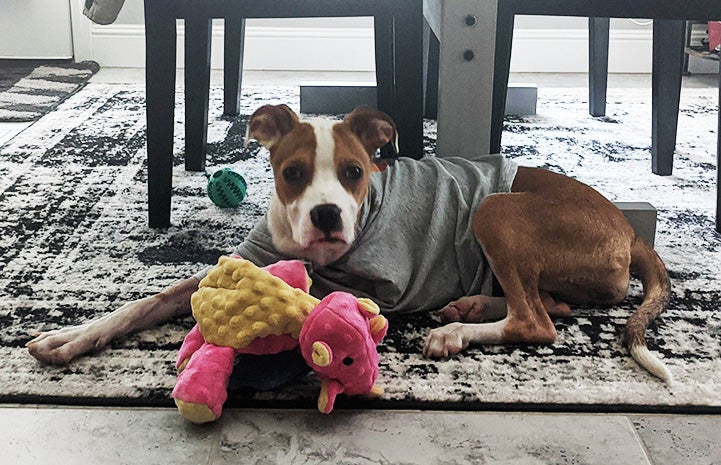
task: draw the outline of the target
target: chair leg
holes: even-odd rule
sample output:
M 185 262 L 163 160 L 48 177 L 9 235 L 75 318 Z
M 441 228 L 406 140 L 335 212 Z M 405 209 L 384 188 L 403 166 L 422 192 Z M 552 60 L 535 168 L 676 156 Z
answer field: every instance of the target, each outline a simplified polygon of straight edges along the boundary
M 245 27 L 246 22 L 245 18 L 240 18 L 233 17 L 229 18 L 225 18 L 224 37 L 224 116 L 234 116 L 239 114 L 240 100 L 240 93 L 242 85 L 243 59 Z
M 498 7 L 496 33 L 495 64 L 494 69 L 492 114 L 491 119 L 490 153 L 500 153 L 503 123 L 510 69 L 510 65 L 514 24 L 514 16 L 513 12 L 504 7 L 504 2 L 499 2 Z
M 171 195 L 172 187 L 174 110 L 175 94 L 176 40 L 176 30 L 175 15 L 168 12 L 166 2 L 145 0 L 146 72 L 146 98 L 148 177 L 148 202 L 149 224 L 150 228 L 164 228 L 170 226 Z
M 427 21 L 424 20 L 424 96 L 425 96 L 424 117 L 431 119 L 437 119 L 438 107 L 439 66 L 440 52 L 440 43 Z
M 608 66 L 609 36 L 610 22 L 610 18 L 603 18 L 589 17 L 589 113 L 593 116 L 604 116 L 606 112 L 606 105 Z
M 186 135 L 185 146 L 185 168 L 189 171 L 205 171 L 205 157 L 207 146 L 208 111 L 209 99 L 210 73 L 210 56 L 212 21 L 208 16 L 192 16 L 185 19 L 185 131 Z
M 654 20 L 653 27 L 652 105 L 652 172 L 659 175 L 671 175 L 673 167 L 673 156 L 676 141 L 679 105 L 682 79 L 682 72 L 684 48 L 684 20 Z
M 691 23 L 687 21 L 685 24 L 684 43 L 684 47 L 689 46 L 691 40 L 692 30 Z M 684 53 L 682 74 L 685 76 L 690 74 L 689 70 L 690 58 L 688 54 Z
M 394 52 L 395 88 L 394 117 L 398 131 L 401 155 L 418 159 L 424 155 L 423 146 L 423 14 L 420 2 L 413 1 L 408 3 L 403 17 L 394 17 Z
M 393 18 L 387 15 L 374 17 L 375 64 L 376 70 L 376 102 L 377 109 L 393 117 L 395 113 L 394 77 L 393 58 L 394 49 L 393 42 L 394 38 L 393 29 Z M 395 156 L 390 146 L 381 147 L 381 157 L 388 158 Z
M 720 62 L 719 75 L 719 110 L 717 114 L 718 121 L 717 132 L 717 173 L 716 214 L 716 231 L 721 233 L 721 64 Z

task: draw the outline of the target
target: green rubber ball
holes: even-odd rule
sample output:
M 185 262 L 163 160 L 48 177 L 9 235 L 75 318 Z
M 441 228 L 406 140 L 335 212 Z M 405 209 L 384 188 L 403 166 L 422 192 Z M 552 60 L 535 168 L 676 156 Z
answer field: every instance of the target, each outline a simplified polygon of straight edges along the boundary
M 247 184 L 245 180 L 241 175 L 230 168 L 224 168 L 212 174 L 208 181 L 207 189 L 208 195 L 214 204 L 222 208 L 235 208 L 241 203 L 246 194 L 247 188 Z

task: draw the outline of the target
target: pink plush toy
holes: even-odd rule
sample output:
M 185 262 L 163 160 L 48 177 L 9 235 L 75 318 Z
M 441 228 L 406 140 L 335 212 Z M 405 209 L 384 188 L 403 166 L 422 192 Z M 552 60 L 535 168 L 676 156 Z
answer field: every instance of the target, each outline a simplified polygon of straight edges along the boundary
M 301 261 L 284 261 L 262 269 L 243 259 L 221 257 L 218 264 L 201 282 L 198 290 L 192 297 L 193 314 L 198 323 L 185 338 L 176 365 L 180 372 L 172 395 L 182 415 L 196 424 L 215 420 L 221 415 L 223 404 L 227 398 L 227 387 L 236 354 L 272 354 L 299 347 L 308 365 L 315 370 L 322 382 L 318 406 L 323 413 L 331 413 L 337 393 L 377 396 L 383 391 L 374 384 L 378 375 L 378 357 L 376 346 L 387 332 L 387 320 L 379 314 L 379 307 L 368 299 L 357 299 L 348 293 L 336 292 L 319 301 L 306 293 L 311 282 Z
M 378 376 L 378 355 L 376 347 L 387 332 L 388 324 L 385 318 L 362 307 L 353 295 L 343 292 L 334 292 L 324 298 L 308 317 L 300 332 L 299 340 L 301 352 L 305 360 L 318 375 L 322 382 L 321 391 L 318 401 L 318 409 L 325 414 L 332 412 L 336 396 L 341 393 L 352 395 L 369 394 L 376 397 L 382 394 L 382 389 L 374 384 Z

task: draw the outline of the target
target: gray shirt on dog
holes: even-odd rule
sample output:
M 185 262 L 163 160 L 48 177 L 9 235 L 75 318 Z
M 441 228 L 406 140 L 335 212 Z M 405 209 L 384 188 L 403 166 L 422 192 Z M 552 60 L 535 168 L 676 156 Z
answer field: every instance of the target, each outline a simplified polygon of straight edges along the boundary
M 491 275 L 480 246 L 474 237 L 471 226 L 473 215 L 482 199 L 491 194 L 509 191 L 517 170 L 517 164 L 499 155 L 490 155 L 472 159 L 431 157 L 420 160 L 401 158 L 385 171 L 372 174 L 369 195 L 362 208 L 357 237 L 350 251 L 335 262 L 323 267 L 309 267 L 313 282 L 310 293 L 319 298 L 338 290 L 373 299 L 386 312 L 409 312 L 437 309 L 464 295 L 490 294 L 492 284 Z M 278 252 L 273 245 L 266 218 L 262 218 L 235 252 L 259 266 L 291 258 Z M 195 276 L 201 279 L 205 274 L 205 270 Z

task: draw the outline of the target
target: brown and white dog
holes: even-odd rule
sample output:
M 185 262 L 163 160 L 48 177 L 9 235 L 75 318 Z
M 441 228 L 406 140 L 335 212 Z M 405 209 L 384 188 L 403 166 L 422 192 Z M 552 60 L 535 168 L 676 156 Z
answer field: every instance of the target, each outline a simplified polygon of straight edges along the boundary
M 645 328 L 663 310 L 671 294 L 666 268 L 653 249 L 635 236 L 634 231 L 617 208 L 595 190 L 575 180 L 542 169 L 519 167 L 509 193 L 489 195 L 481 202 L 472 219 L 472 231 L 505 294 L 505 298 L 460 295 L 439 312 L 443 321 L 449 324 L 431 331 L 422 350 L 426 356 L 440 358 L 456 354 L 471 344 L 500 344 L 511 343 L 550 344 L 557 338 L 551 317 L 569 315 L 569 305 L 612 305 L 626 298 L 631 272 L 642 280 L 645 296 L 641 306 L 629 317 L 626 328 L 628 348 L 638 363 L 666 382 L 672 381 L 671 372 L 646 347 Z M 249 135 L 268 148 L 275 179 L 275 191 L 268 214 L 268 227 L 277 251 L 321 265 L 332 263 L 348 252 L 356 239 L 357 218 L 369 190 L 372 157 L 381 146 L 396 140 L 395 125 L 387 115 L 370 109 L 357 109 L 341 121 L 301 120 L 285 105 L 265 106 L 256 111 L 249 122 Z M 43 363 L 64 364 L 81 355 L 100 348 L 114 338 L 190 312 L 190 295 L 199 287 L 197 278 L 189 278 L 159 294 L 126 304 L 108 315 L 86 324 L 40 334 L 27 345 L 30 353 Z

